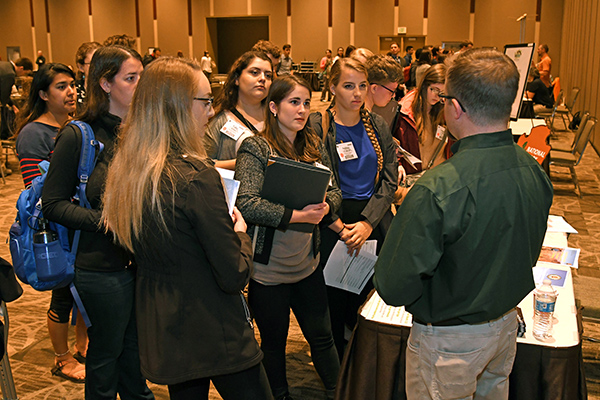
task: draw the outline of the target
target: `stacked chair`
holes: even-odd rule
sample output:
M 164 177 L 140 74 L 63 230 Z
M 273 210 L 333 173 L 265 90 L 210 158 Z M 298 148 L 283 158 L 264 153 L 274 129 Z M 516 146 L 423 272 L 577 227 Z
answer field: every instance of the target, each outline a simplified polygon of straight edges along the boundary
M 566 128 L 568 126 L 572 118 L 574 105 L 578 97 L 580 91 L 580 87 L 573 87 L 570 94 L 565 101 L 565 105 L 559 105 L 556 111 L 554 116 L 560 115 Z M 565 116 L 568 118 L 565 120 Z
M 576 172 L 574 167 L 579 164 L 589 141 L 595 125 L 597 121 L 596 118 L 589 116 L 589 113 L 584 113 L 581 123 L 577 132 L 575 132 L 575 136 L 570 148 L 565 148 L 553 147 L 550 153 L 550 165 L 569 168 L 572 181 L 577 191 L 580 198 L 582 197 L 581 187 L 580 187 Z

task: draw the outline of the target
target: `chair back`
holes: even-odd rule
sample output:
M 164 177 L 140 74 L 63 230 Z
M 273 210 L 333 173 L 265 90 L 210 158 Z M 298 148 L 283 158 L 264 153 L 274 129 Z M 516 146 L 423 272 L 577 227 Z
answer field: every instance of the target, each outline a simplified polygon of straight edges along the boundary
M 571 146 L 571 153 L 574 153 L 577 144 L 581 138 L 582 135 L 587 122 L 590 116 L 589 112 L 585 111 L 582 117 L 578 128 L 574 135 L 573 140 Z
M 580 87 L 573 87 L 569 98 L 566 102 L 565 105 L 569 111 L 570 112 L 572 111 L 576 100 L 580 91 Z
M 593 117 L 589 117 L 586 123 L 581 136 L 577 144 L 576 143 L 574 154 L 577 158 L 575 165 L 578 165 L 582 158 L 582 156 L 588 143 L 590 138 L 597 119 Z
M 564 95 L 564 91 L 562 90 L 559 91 L 558 96 L 556 96 L 554 104 L 554 110 L 556 110 L 561 104 L 563 100 Z

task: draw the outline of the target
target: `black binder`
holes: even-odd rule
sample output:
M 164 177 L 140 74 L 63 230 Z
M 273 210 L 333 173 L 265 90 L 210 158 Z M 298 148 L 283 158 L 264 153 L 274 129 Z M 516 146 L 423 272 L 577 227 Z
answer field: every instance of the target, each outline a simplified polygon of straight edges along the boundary
M 281 204 L 291 209 L 301 210 L 306 206 L 310 204 L 322 203 L 324 201 L 327 189 L 331 179 L 331 172 L 326 169 L 305 163 L 278 157 L 270 157 L 266 171 L 261 196 L 265 199 L 275 203 Z M 290 224 L 289 229 L 304 232 L 312 232 L 314 228 L 314 224 L 304 223 Z

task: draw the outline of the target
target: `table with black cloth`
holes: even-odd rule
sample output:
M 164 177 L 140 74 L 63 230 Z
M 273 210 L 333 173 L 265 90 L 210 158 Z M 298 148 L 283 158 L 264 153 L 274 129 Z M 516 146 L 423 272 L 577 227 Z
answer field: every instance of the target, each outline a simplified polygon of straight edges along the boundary
M 312 91 L 320 91 L 320 81 L 318 75 L 318 73 L 312 72 L 294 72 L 295 75 L 304 79 L 308 82 L 310 87 Z
M 567 347 L 553 347 L 552 343 L 539 345 L 527 343 L 536 340 L 531 338 L 532 324 L 532 304 L 527 311 L 523 311 L 527 326 L 526 336 L 529 340 L 518 339 L 516 356 L 512 372 L 509 378 L 509 399 L 514 400 L 550 399 L 555 400 L 587 399 L 587 392 L 583 370 L 581 347 L 578 332 L 581 332 L 579 314 L 573 305 L 567 303 L 565 298 L 569 293 L 559 293 L 555 318 L 564 325 L 568 324 L 568 331 L 565 335 L 577 335 L 571 339 L 575 345 Z M 336 400 L 357 400 L 362 399 L 385 400 L 395 400 L 406 399 L 405 386 L 405 363 L 407 342 L 410 332 L 410 327 L 382 323 L 359 315 L 358 322 L 353 332 L 345 352 L 337 385 Z M 572 293 L 572 278 L 569 270 L 567 279 Z M 522 307 L 525 301 L 533 303 L 530 295 L 521 302 Z M 566 308 L 568 316 L 561 314 Z M 562 301 L 563 311 L 559 310 Z M 571 300 L 574 304 L 574 295 Z

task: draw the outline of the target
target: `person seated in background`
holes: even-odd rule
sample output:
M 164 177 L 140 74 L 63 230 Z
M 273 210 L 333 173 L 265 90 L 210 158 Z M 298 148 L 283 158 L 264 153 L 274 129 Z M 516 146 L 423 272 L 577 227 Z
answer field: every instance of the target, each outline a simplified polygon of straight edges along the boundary
M 543 112 L 547 112 L 553 108 L 553 103 L 550 95 L 549 90 L 540 78 L 540 72 L 533 66 L 531 66 L 528 74 L 526 90 L 526 98 L 533 100 L 533 110 L 536 115 Z
M 70 114 L 75 113 L 76 103 L 75 76 L 72 70 L 64 64 L 50 63 L 40 67 L 33 79 L 28 99 L 25 107 L 19 115 L 16 142 L 16 148 L 21 167 L 23 180 L 26 187 L 30 185 L 32 180 L 41 174 L 37 164 L 44 160 L 50 160 L 59 130 L 70 118 Z M 48 331 L 55 355 L 55 359 L 52 374 L 77 383 L 83 383 L 85 379 L 85 363 L 87 348 L 87 331 L 83 318 L 80 314 L 76 320 L 76 354 L 72 355 L 68 343 L 69 319 L 74 299 L 68 286 L 52 290 L 51 302 L 47 315 Z
M 11 99 L 12 90 L 15 83 L 15 78 L 30 75 L 33 71 L 33 64 L 31 60 L 27 58 L 19 58 L 14 63 L 11 61 L 0 61 L 0 139 L 5 140 L 10 138 L 14 134 L 15 128 L 14 124 L 16 115 L 19 111 L 17 107 Z M 10 170 L 4 170 L 7 172 Z

